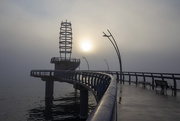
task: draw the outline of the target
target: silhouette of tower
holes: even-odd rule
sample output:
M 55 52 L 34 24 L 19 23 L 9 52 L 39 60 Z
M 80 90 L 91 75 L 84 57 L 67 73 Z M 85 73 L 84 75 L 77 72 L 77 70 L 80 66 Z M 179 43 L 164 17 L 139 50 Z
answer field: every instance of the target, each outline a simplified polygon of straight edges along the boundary
M 59 49 L 60 57 L 55 57 L 51 58 L 51 63 L 54 63 L 55 65 L 55 70 L 74 70 L 78 67 L 80 63 L 80 59 L 71 58 L 72 50 L 72 38 L 73 40 L 72 33 L 71 22 L 67 22 L 67 19 L 64 23 L 62 20 L 61 24 L 59 36 Z
M 61 58 L 65 58 L 66 59 L 71 58 L 72 48 L 72 32 L 71 23 L 66 21 L 61 23 L 60 31 L 59 35 L 60 33 L 59 40 L 59 48 L 60 56 Z

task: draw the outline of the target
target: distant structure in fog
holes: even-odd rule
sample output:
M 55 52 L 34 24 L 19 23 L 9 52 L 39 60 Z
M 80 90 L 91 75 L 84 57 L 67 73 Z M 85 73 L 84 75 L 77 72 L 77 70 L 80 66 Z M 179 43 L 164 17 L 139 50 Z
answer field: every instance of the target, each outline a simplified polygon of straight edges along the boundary
M 72 32 L 71 23 L 66 21 L 61 23 L 60 31 L 59 35 L 60 33 L 59 40 L 59 47 L 60 57 L 62 58 L 66 58 L 64 59 L 69 58 L 69 59 L 71 58 L 72 48 Z
M 59 49 L 60 57 L 53 57 L 50 62 L 55 64 L 55 70 L 75 70 L 80 64 L 80 59 L 71 58 L 72 50 L 72 38 L 73 40 L 72 33 L 71 22 L 67 22 L 67 19 L 64 23 L 62 20 L 61 24 L 59 36 Z

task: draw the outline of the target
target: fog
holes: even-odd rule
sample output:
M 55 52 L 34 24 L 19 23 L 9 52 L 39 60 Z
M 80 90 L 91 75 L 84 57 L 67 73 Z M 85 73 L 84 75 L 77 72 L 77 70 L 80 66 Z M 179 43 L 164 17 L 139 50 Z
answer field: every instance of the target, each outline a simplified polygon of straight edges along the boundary
M 0 0 L 0 49 L 0 66 L 1 70 L 0 77 L 0 81 L 11 80 L 26 80 L 33 79 L 29 76 L 31 69 L 52 69 L 55 67 L 50 62 L 51 57 L 59 57 L 58 46 L 59 31 L 61 21 L 71 21 L 73 32 L 73 50 L 72 57 L 81 59 L 81 64 L 80 69 L 84 70 L 88 69 L 86 63 L 82 56 L 86 57 L 89 63 L 91 70 L 108 70 L 104 59 L 107 59 L 111 71 L 119 70 L 118 58 L 112 45 L 108 39 L 103 37 L 102 31 L 107 33 L 107 29 L 110 30 L 116 40 L 120 50 L 122 61 L 123 71 L 135 71 L 158 72 L 171 72 L 180 73 L 180 58 L 179 54 L 180 50 L 180 33 L 179 35 L 180 27 L 180 1 L 176 0 L 150 0 L 125 0 L 127 1 L 119 0 L 102 0 L 96 1 L 94 0 L 90 1 L 78 0 L 74 1 L 68 0 L 55 1 L 41 0 L 38 1 L 34 0 L 29 1 L 27 0 Z M 83 52 L 80 48 L 80 43 L 83 41 L 82 38 L 89 38 L 93 46 L 93 50 L 89 52 Z

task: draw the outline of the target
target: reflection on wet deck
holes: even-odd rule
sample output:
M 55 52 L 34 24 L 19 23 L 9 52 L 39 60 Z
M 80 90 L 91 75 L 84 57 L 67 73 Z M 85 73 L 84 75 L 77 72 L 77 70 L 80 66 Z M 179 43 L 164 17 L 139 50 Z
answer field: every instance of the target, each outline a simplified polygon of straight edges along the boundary
M 180 118 L 180 96 L 177 95 L 176 97 L 172 96 L 170 92 L 166 95 L 162 95 L 157 89 L 157 93 L 155 90 L 145 89 L 140 87 L 136 87 L 135 85 L 122 84 L 118 84 L 118 94 L 117 99 L 118 103 L 117 106 L 118 116 L 118 121 L 165 121 L 178 121 Z

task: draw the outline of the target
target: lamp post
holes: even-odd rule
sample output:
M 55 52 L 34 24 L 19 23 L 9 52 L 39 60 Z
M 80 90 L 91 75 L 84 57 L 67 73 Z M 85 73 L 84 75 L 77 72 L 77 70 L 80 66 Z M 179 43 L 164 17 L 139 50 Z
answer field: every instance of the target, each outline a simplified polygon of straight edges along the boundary
M 118 57 L 120 68 L 120 81 L 122 84 L 122 66 L 120 52 L 118 46 L 113 36 L 109 30 L 107 30 L 109 34 L 108 36 L 107 34 L 103 32 L 104 36 L 103 34 L 103 37 L 107 37 L 109 39 L 113 46 L 115 50 Z
M 105 62 L 107 66 L 109 72 L 109 67 L 108 63 L 106 59 L 104 59 Z
M 89 71 L 89 64 L 86 58 L 83 56 L 83 60 L 84 58 L 87 64 L 88 68 Z

